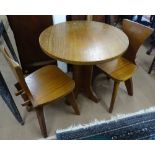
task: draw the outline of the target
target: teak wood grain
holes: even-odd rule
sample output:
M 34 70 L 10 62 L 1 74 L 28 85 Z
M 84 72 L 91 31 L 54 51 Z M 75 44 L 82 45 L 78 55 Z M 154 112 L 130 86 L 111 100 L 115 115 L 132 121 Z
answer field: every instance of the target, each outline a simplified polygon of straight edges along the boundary
M 114 27 L 107 24 L 98 22 L 90 21 L 69 21 L 71 22 L 62 23 L 51 26 L 46 29 L 40 34 L 39 41 L 41 47 L 44 52 L 51 57 L 74 65 L 73 68 L 73 78 L 75 81 L 75 94 L 76 98 L 78 94 L 82 90 L 87 96 L 87 97 L 97 103 L 99 100 L 92 88 L 92 81 L 93 65 L 99 63 L 108 61 L 120 56 L 126 51 L 129 43 L 128 38 L 122 31 Z
M 125 81 L 131 77 L 132 77 L 132 76 L 136 69 L 136 65 L 132 63 L 126 59 L 122 57 L 121 57 L 119 58 L 118 58 L 109 62 L 104 63 L 102 64 L 98 64 L 97 67 L 98 67 L 109 76 L 116 81 Z
M 58 24 L 51 26 L 46 29 L 40 34 L 39 41 L 41 47 L 44 52 L 48 55 L 56 59 L 64 61 L 71 64 L 82 65 L 92 65 L 103 62 L 111 60 L 123 54 L 127 49 L 129 43 L 128 38 L 122 31 L 117 28 L 114 27 L 107 24 L 93 21 L 69 21 L 71 22 L 67 22 Z
M 57 99 L 61 97 L 65 96 L 69 93 L 74 89 L 75 85 L 74 81 L 72 80 L 55 66 L 53 65 L 48 65 L 32 73 L 25 78 L 26 83 L 35 101 L 36 102 L 34 106 L 36 106 L 48 103 Z
M 125 54 L 121 57 L 111 61 L 102 64 L 98 64 L 97 67 L 99 68 L 111 78 L 114 80 L 114 85 L 112 97 L 110 106 L 109 111 L 111 113 L 113 109 L 114 104 L 118 90 L 120 82 L 125 82 L 125 85 L 128 93 L 131 97 L 133 94 L 133 88 L 132 77 L 136 69 L 135 59 L 139 48 L 150 35 L 151 35 L 153 31 L 154 30 L 150 28 L 135 22 L 128 20 L 123 20 L 123 30 L 127 35 L 129 39 L 130 45 L 129 43 L 129 47 Z
M 71 79 L 64 73 L 54 65 L 50 65 L 43 67 L 36 71 L 32 73 L 25 78 L 22 72 L 21 66 L 18 63 L 11 59 L 11 58 L 5 49 L 2 52 L 4 56 L 8 62 L 12 70 L 16 77 L 19 84 L 15 86 L 19 91 L 23 93 L 18 93 L 22 95 L 24 93 L 27 96 L 24 96 L 24 101 L 25 101 L 23 105 L 28 105 L 28 107 L 31 103 L 36 112 L 40 127 L 42 133 L 44 137 L 47 137 L 47 134 L 45 121 L 44 117 L 43 106 L 49 103 L 52 104 L 54 100 L 58 99 L 62 97 L 66 96 L 73 108 L 76 114 L 79 115 L 80 113 L 76 102 L 73 94 L 73 90 L 75 86 L 75 82 Z

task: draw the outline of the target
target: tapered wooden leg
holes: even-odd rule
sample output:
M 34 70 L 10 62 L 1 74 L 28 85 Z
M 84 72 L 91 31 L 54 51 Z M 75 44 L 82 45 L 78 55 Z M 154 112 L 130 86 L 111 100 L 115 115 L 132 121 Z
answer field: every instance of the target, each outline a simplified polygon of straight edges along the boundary
M 115 101 L 119 87 L 120 82 L 116 82 L 115 80 L 114 85 L 111 101 L 109 111 L 109 113 L 112 113 Z
M 71 93 L 70 94 L 66 96 L 67 102 L 70 103 L 70 104 L 73 108 L 74 110 L 77 115 L 80 115 L 80 112 L 77 104 L 75 100 L 74 93 L 73 92 Z
M 128 94 L 128 95 L 133 96 L 133 85 L 132 78 L 128 79 L 126 82 L 125 80 L 125 84 Z
M 38 120 L 40 126 L 41 132 L 44 138 L 45 137 L 46 139 L 47 135 L 47 131 L 45 121 L 44 115 L 43 108 L 42 106 L 35 108 Z

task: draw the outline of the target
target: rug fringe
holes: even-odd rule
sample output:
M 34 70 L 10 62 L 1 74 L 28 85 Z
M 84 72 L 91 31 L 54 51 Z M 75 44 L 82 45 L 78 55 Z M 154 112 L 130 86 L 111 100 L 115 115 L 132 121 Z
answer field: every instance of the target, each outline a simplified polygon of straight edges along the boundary
M 107 120 L 99 120 L 95 119 L 95 120 L 91 122 L 86 124 L 82 124 L 76 125 L 75 124 L 68 127 L 64 129 L 58 129 L 57 128 L 56 133 L 66 132 L 69 131 L 73 131 L 78 129 L 81 128 L 88 128 L 90 126 L 96 125 L 98 124 L 99 125 L 103 123 L 110 123 L 112 121 L 116 121 L 116 122 L 121 119 L 137 115 L 150 112 L 154 112 L 155 110 L 155 106 L 151 107 L 147 109 L 141 110 L 137 112 L 128 114 L 118 114 L 115 116 L 114 116 Z

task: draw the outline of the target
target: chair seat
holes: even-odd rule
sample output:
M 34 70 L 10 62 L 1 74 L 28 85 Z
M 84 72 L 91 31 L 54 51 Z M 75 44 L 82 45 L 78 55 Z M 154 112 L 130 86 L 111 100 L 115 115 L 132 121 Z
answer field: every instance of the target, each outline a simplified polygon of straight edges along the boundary
M 118 81 L 125 81 L 129 79 L 131 77 L 132 77 L 133 74 L 136 68 L 136 65 L 126 59 L 122 57 L 117 58 L 119 59 L 115 59 L 111 61 L 101 64 L 97 65 L 97 67 L 98 67 L 109 76 L 115 80 Z
M 66 95 L 71 92 L 72 92 L 75 86 L 75 85 L 74 81 L 70 78 L 68 76 L 55 66 L 53 65 L 49 65 L 44 67 L 43 67 L 29 75 L 25 78 L 25 80 L 35 101 L 36 104 L 38 104 L 33 106 L 36 106 L 48 103 Z

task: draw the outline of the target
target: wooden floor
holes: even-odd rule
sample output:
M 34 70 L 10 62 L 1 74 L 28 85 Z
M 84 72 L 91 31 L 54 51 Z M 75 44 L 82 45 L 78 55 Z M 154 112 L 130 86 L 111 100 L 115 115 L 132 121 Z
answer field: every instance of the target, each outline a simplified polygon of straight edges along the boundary
M 99 75 L 96 79 L 94 84 L 94 88 L 96 92 L 101 99 L 99 103 L 97 104 L 84 97 L 82 94 L 79 95 L 77 100 L 79 104 L 79 108 L 81 112 L 80 117 L 74 114 L 71 107 L 69 107 L 65 104 L 59 104 L 60 102 L 64 102 L 64 99 L 58 101 L 53 105 L 46 106 L 45 109 L 47 128 L 50 137 L 55 134 L 56 129 L 65 128 L 74 125 L 89 123 L 96 119 L 101 120 L 105 119 L 109 119 L 119 114 L 127 114 L 131 113 L 154 106 L 155 106 L 155 94 L 154 96 L 155 88 L 155 71 L 153 71 L 151 75 L 147 73 L 152 60 L 153 56 L 146 55 L 146 47 L 141 47 L 140 51 L 139 51 L 137 60 L 138 68 L 136 73 L 133 78 L 134 86 L 134 96 L 132 97 L 127 95 L 125 87 L 122 82 L 117 98 L 115 106 L 112 114 L 107 113 L 107 108 L 110 102 L 112 91 L 113 81 L 106 79 L 104 74 Z M 0 96 L 0 139 L 37 139 L 42 138 L 36 116 L 34 111 L 29 113 L 19 104 L 23 101 L 20 97 L 13 96 L 15 101 L 22 116 L 25 122 L 25 126 L 21 126 L 14 118 L 3 101 Z M 16 89 L 12 86 L 16 82 L 9 68 L 5 65 L 6 63 L 2 58 L 1 52 L 0 55 L 0 67 L 13 95 Z

